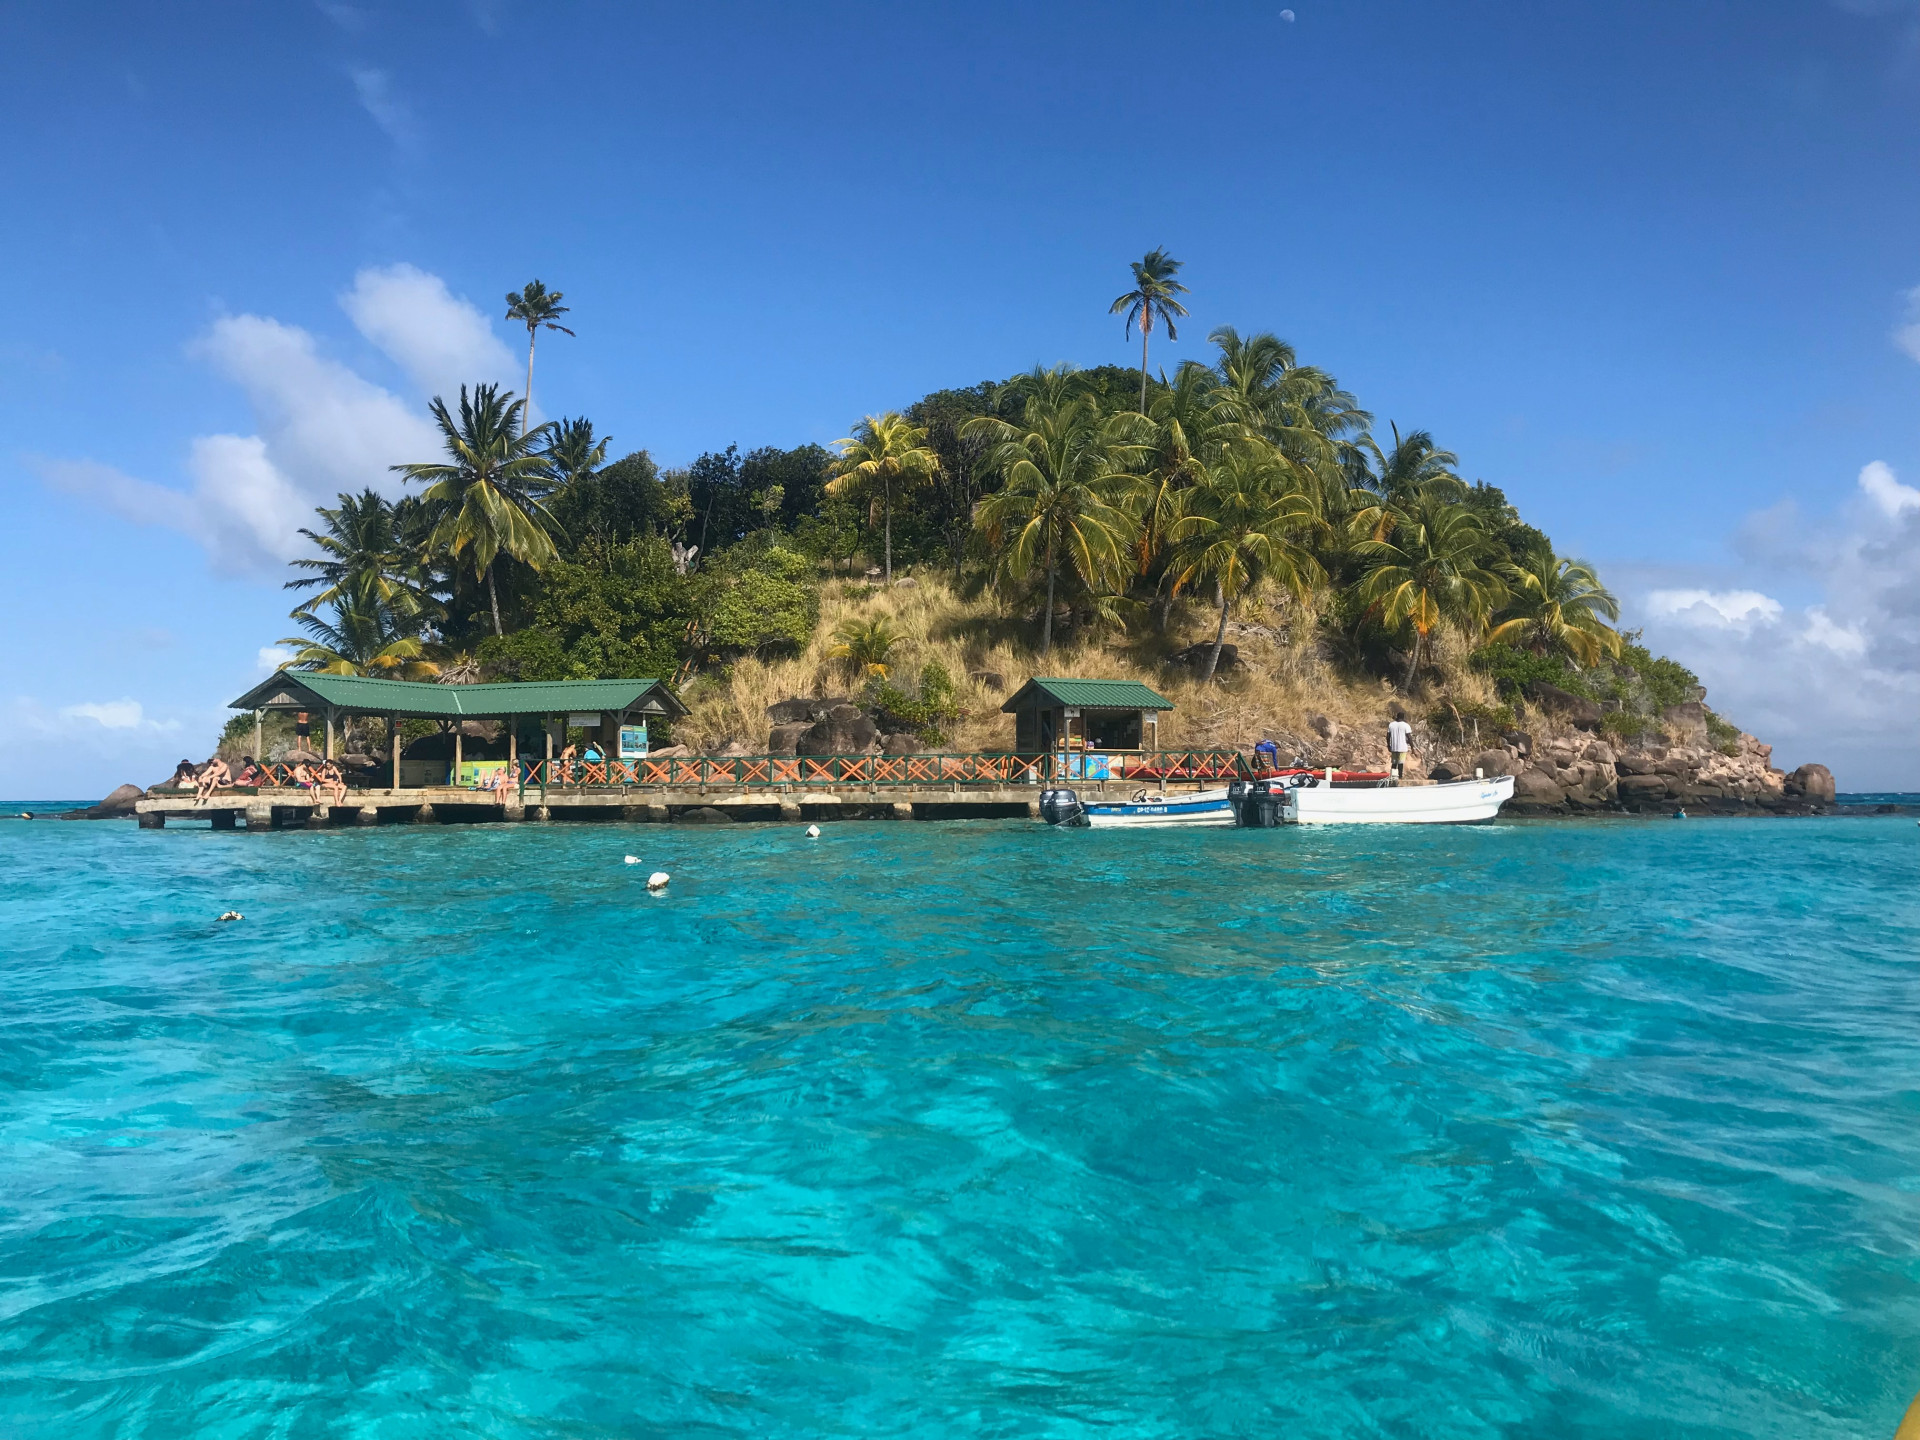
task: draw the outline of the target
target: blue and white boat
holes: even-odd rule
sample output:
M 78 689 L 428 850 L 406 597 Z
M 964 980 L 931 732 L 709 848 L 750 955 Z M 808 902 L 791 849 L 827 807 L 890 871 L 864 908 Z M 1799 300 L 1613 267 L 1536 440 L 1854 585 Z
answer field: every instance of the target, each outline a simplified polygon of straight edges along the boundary
M 1093 828 L 1182 825 L 1232 825 L 1236 823 L 1226 787 L 1175 795 L 1142 788 L 1126 800 L 1082 799 L 1074 790 L 1061 788 L 1043 790 L 1040 801 L 1042 817 L 1049 823 L 1074 828 Z

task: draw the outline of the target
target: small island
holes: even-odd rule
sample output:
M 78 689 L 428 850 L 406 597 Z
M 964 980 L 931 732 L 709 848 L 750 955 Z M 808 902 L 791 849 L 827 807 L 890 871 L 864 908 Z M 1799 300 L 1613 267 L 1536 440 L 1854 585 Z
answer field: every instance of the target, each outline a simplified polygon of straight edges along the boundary
M 1709 708 L 1698 678 L 1618 627 L 1619 606 L 1591 564 L 1567 555 L 1426 430 L 1384 426 L 1330 375 L 1273 333 L 1215 329 L 1207 356 L 1155 372 L 1148 342 L 1184 314 L 1178 261 L 1153 251 L 1113 307 L 1143 344 L 1139 369 L 1042 367 L 868 414 L 833 446 L 709 450 L 687 467 L 662 470 L 644 448 L 611 459 L 613 440 L 583 416 L 527 427 L 525 398 L 484 382 L 431 404 L 445 452 L 399 466 L 401 499 L 371 486 L 320 510 L 297 569 L 286 673 L 457 687 L 653 680 L 663 695 L 640 753 L 656 758 L 1020 754 L 1006 699 L 1032 676 L 1134 681 L 1169 697 L 1151 739 L 1163 751 L 1249 754 L 1261 743 L 1304 767 L 1382 768 L 1390 719 L 1412 725 L 1410 780 L 1513 774 L 1517 813 L 1810 811 L 1835 799 L 1826 768 L 1774 769 L 1770 747 Z M 619 736 L 556 701 L 530 754 L 524 725 L 467 706 L 342 706 L 338 749 L 316 750 L 307 710 L 265 702 L 243 696 L 217 750 L 231 764 L 342 757 L 348 782 L 394 789 L 476 784 L 479 764 L 538 765 L 558 754 L 618 752 Z M 531 342 L 568 309 L 537 280 L 508 298 Z

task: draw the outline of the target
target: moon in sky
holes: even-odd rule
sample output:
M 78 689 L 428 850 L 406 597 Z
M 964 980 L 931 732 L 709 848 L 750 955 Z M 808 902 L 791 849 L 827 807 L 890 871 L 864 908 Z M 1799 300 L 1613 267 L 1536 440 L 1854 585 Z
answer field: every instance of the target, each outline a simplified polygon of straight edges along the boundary
M 1287 23 L 1293 23 L 1295 20 L 1295 12 L 1290 9 L 1283 9 L 1280 13 L 1280 18 Z

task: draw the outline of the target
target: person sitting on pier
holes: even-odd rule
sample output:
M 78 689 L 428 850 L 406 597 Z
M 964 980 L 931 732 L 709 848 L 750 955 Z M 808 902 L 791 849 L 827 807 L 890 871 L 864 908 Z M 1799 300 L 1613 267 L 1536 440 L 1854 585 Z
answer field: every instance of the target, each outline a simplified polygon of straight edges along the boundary
M 323 763 L 316 781 L 315 790 L 317 794 L 324 792 L 330 805 L 343 805 L 347 796 L 347 788 L 343 774 L 336 763 L 330 759 Z
M 295 764 L 290 773 L 290 777 L 296 787 L 310 791 L 314 791 L 317 781 L 303 760 Z
M 499 767 L 481 776 L 475 788 L 480 792 L 488 794 L 497 799 L 504 800 L 507 792 L 513 788 L 507 767 Z
M 176 788 L 197 787 L 198 767 L 189 759 L 183 758 L 178 764 L 173 775 L 166 784 L 167 787 Z
M 216 755 L 202 768 L 197 778 L 196 795 L 196 804 L 204 803 L 217 788 L 231 788 L 233 783 L 230 770 L 225 761 Z
M 234 778 L 233 784 L 237 786 L 258 787 L 271 782 L 263 774 L 254 758 L 245 755 L 242 759 L 242 769 Z

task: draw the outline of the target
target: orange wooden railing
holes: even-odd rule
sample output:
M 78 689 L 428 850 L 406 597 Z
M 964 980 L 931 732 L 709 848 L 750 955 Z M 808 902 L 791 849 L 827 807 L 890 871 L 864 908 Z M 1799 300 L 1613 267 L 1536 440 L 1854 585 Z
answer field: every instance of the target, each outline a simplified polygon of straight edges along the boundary
M 787 786 L 888 786 L 1034 784 L 1082 777 L 1086 760 L 1081 756 L 968 753 L 958 754 L 709 757 L 681 756 L 627 760 L 540 760 L 521 763 L 520 790 L 553 789 L 574 790 L 638 787 L 727 787 L 748 789 Z M 1249 773 L 1243 756 L 1235 751 L 1186 751 L 1108 756 L 1107 773 L 1086 778 L 1195 779 L 1229 778 Z

